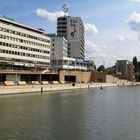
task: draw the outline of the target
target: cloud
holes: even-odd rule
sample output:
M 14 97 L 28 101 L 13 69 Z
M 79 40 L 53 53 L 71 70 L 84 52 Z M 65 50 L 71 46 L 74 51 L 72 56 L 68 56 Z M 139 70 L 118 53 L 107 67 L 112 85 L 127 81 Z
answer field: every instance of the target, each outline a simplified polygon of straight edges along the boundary
M 129 0 L 132 2 L 140 2 L 140 0 Z
M 85 44 L 86 52 L 86 56 L 88 56 L 88 58 L 92 58 L 97 66 L 97 67 L 101 65 L 101 63 L 102 65 L 104 60 L 105 62 L 105 67 L 112 66 L 116 63 L 115 62 L 118 58 L 114 55 L 104 51 L 109 47 L 106 45 L 99 45 L 101 46 L 94 44 L 96 43 L 90 40 L 86 40 L 86 46 Z
M 50 12 L 48 10 L 39 8 L 36 10 L 36 13 L 37 15 L 46 19 L 50 21 L 56 21 L 58 17 L 64 16 L 66 14 L 62 11 Z
M 121 41 L 125 41 L 126 39 L 124 36 L 120 35 L 119 37 L 118 35 L 118 40 Z
M 131 29 L 135 31 L 140 31 L 140 13 L 136 12 L 134 12 L 129 16 L 128 21 L 129 24 Z
M 131 35 L 119 35 L 118 37 L 118 41 L 124 41 L 133 40 L 137 40 L 137 38 L 135 36 Z
M 98 32 L 98 30 L 94 24 L 86 23 L 84 24 L 85 30 L 85 31 L 95 34 L 99 33 Z
M 104 64 L 106 68 L 107 67 L 115 65 L 116 60 L 119 60 L 117 59 L 119 58 L 114 55 L 107 53 L 99 52 L 101 53 L 94 54 L 94 55 L 93 59 L 97 67 L 99 67 L 99 66 Z
M 85 44 L 86 48 L 86 53 L 89 55 L 91 55 L 95 53 L 96 52 L 100 52 L 100 50 L 97 45 L 92 42 L 88 40 L 87 39 Z

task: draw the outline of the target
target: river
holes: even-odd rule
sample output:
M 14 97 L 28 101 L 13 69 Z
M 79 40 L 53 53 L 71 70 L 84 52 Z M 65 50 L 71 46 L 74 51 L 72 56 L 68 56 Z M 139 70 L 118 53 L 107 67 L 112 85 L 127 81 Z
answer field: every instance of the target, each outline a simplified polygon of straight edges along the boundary
M 97 89 L 86 89 L 66 91 L 52 92 L 49 94 L 44 93 L 42 94 L 27 94 L 0 96 L 0 140 L 139 140 L 140 138 L 140 87 L 115 87 L 111 88 L 104 88 L 103 90 Z

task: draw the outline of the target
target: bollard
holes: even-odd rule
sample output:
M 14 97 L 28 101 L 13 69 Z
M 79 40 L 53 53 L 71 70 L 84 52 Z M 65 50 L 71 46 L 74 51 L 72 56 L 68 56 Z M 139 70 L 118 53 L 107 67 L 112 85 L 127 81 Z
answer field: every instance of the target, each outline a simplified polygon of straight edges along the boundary
M 73 88 L 75 85 L 74 81 L 72 84 Z
M 43 93 L 43 87 L 41 87 L 41 93 Z
M 103 89 L 102 84 L 100 88 L 102 90 Z

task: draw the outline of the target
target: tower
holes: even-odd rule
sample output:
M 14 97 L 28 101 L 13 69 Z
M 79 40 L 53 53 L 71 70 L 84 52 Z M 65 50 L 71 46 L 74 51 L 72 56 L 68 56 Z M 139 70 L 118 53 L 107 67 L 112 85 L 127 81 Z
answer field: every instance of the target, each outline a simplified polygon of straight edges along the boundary
M 80 17 L 74 17 L 68 16 L 64 15 L 66 16 L 60 17 L 57 19 L 57 36 L 65 37 L 67 39 L 68 45 L 68 56 L 71 57 L 79 59 L 84 59 L 85 55 L 85 47 L 84 30 L 84 26 L 82 21 Z

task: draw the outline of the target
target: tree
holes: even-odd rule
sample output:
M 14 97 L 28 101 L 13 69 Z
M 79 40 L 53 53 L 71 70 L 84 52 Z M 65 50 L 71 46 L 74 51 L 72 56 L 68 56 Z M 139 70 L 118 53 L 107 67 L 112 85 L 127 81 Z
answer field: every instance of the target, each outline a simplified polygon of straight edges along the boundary
M 97 69 L 98 72 L 104 71 L 103 72 L 105 71 L 105 67 L 102 65 L 100 65 Z
M 138 66 L 137 57 L 135 57 L 137 56 L 133 57 L 133 62 L 134 68 L 135 78 L 137 82 L 138 80 Z
M 137 74 L 137 81 L 140 81 L 140 73 L 139 75 L 140 69 L 140 62 L 137 62 L 138 71 Z
M 134 72 L 137 73 L 138 71 L 138 66 L 137 57 L 136 56 L 134 57 L 133 58 Z

